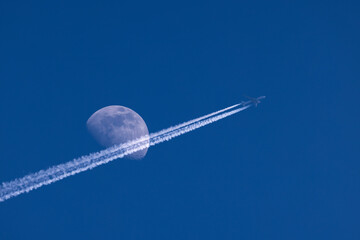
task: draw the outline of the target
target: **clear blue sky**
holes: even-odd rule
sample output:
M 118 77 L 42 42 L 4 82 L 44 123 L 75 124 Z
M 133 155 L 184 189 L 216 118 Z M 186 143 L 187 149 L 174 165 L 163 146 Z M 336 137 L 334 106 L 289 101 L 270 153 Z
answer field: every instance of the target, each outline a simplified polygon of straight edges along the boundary
M 131 108 L 140 114 L 153 132 L 239 102 L 244 94 L 255 96 L 266 95 L 267 99 L 257 108 L 252 108 L 237 115 L 150 149 L 143 161 L 119 160 L 10 200 L 0 204 L 0 239 L 277 239 L 360 239 L 360 147 L 359 143 L 360 121 L 359 95 L 360 87 L 360 7 L 359 1 L 105 1 L 15 1 L 0 2 L 0 183 L 101 149 L 86 131 L 86 121 L 91 114 L 102 107 L 115 104 Z

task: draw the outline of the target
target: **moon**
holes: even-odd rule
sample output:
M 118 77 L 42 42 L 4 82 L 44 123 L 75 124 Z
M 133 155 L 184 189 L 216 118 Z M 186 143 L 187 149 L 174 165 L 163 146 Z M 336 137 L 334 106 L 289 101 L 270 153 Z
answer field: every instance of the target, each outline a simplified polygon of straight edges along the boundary
M 105 147 L 109 147 L 115 145 L 124 143 L 145 136 L 149 136 L 149 132 L 146 124 L 139 114 L 132 110 L 126 107 L 117 105 L 112 105 L 100 109 L 91 115 L 87 122 L 87 128 L 90 133 L 99 144 Z M 146 147 L 145 149 L 135 152 L 126 156 L 130 159 L 138 160 L 142 158 L 146 155 L 148 149 Z

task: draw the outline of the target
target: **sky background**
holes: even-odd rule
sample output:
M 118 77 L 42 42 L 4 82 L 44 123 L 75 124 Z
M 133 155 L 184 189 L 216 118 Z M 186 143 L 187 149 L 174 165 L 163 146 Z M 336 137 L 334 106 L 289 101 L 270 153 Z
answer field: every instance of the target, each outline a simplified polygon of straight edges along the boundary
M 259 106 L 152 148 L 143 161 L 119 160 L 9 200 L 0 204 L 0 239 L 282 239 L 360 239 L 360 146 L 359 142 L 360 124 L 359 94 L 360 90 L 360 5 L 358 1 L 61 1 L 0 1 L 0 182 L 8 181 L 101 149 L 86 130 L 86 120 L 97 110 L 108 105 L 121 105 L 131 108 L 142 116 L 151 133 L 243 101 L 243 94 L 268 97 Z

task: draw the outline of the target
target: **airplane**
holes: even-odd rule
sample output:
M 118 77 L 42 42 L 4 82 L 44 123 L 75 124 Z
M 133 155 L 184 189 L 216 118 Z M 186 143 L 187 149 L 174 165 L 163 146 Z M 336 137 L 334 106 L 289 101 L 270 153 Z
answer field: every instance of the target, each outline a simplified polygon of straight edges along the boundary
M 258 104 L 262 102 L 259 100 L 266 98 L 266 96 L 262 96 L 255 98 L 247 96 L 243 96 L 249 99 L 249 101 L 243 101 L 239 104 L 243 104 L 241 105 L 245 106 L 251 103 L 255 105 L 256 108 Z

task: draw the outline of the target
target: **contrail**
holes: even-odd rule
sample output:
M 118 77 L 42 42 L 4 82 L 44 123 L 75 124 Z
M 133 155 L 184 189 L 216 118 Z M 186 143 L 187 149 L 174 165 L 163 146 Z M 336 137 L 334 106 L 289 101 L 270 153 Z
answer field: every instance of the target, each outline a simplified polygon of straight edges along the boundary
M 11 198 L 38 188 L 42 186 L 47 185 L 73 175 L 93 168 L 138 151 L 160 143 L 194 130 L 212 123 L 242 111 L 253 105 L 250 104 L 240 107 L 241 104 L 237 104 L 223 109 L 203 116 L 183 123 L 140 138 L 126 143 L 108 148 L 104 150 L 75 159 L 66 163 L 57 165 L 49 168 L 46 170 L 40 170 L 39 172 L 30 174 L 18 179 L 8 182 L 1 183 L 0 191 L 0 202 L 4 201 Z

